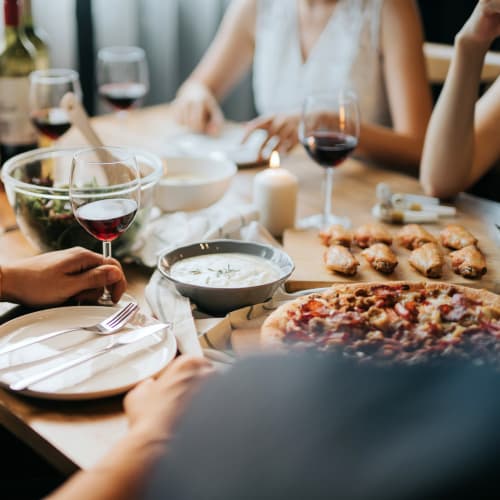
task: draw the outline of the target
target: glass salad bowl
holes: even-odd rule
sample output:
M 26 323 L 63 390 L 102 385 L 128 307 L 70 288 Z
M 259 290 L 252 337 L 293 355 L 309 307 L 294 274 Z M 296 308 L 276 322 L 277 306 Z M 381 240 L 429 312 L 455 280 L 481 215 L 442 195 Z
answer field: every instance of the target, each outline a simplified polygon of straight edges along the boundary
M 100 253 L 100 243 L 84 230 L 74 218 L 69 199 L 69 179 L 73 155 L 84 147 L 76 148 L 42 148 L 18 155 L 7 161 L 2 167 L 1 175 L 9 202 L 14 209 L 19 227 L 27 239 L 41 251 L 57 250 L 80 245 Z M 129 230 L 116 240 L 114 247 L 114 255 L 121 257 L 126 256 L 148 221 L 153 203 L 153 189 L 162 175 L 163 169 L 161 159 L 154 154 L 135 148 L 129 149 L 135 155 L 141 176 L 141 193 L 140 206 L 135 219 Z

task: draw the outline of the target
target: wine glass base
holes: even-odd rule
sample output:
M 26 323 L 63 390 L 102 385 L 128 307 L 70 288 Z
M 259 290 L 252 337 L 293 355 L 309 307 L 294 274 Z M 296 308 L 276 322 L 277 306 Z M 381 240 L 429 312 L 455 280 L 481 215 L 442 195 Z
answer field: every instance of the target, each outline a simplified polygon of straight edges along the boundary
M 350 219 L 346 217 L 331 215 L 325 218 L 324 214 L 317 214 L 307 217 L 303 218 L 299 220 L 296 227 L 299 229 L 324 229 L 334 224 L 339 224 L 343 226 L 347 229 L 351 227 Z

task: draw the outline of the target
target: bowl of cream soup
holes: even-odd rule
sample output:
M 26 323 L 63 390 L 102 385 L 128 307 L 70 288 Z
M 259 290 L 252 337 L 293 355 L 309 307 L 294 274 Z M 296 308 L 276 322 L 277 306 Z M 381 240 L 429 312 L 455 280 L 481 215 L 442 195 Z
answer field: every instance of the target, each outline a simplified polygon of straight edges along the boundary
M 207 207 L 218 201 L 226 192 L 234 175 L 237 171 L 236 165 L 229 160 L 221 159 L 186 157 L 171 158 L 164 158 L 165 172 L 155 188 L 155 204 L 162 210 L 166 212 L 199 210 Z
M 201 309 L 211 314 L 220 315 L 242 307 L 264 302 L 272 297 L 277 288 L 290 276 L 294 269 L 293 261 L 286 253 L 279 249 L 268 245 L 234 240 L 216 240 L 192 244 L 169 251 L 159 257 L 158 268 L 162 275 L 174 283 L 180 293 L 190 298 Z

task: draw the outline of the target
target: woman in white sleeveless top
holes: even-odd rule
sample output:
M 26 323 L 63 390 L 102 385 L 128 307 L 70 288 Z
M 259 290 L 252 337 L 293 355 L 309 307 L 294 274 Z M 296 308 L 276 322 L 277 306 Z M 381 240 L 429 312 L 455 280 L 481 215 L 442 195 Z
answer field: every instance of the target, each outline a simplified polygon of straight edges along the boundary
M 253 84 L 256 107 L 260 116 L 248 124 L 249 131 L 259 128 L 267 129 L 269 137 L 278 137 L 280 149 L 289 149 L 296 144 L 301 105 L 306 95 L 321 91 L 333 92 L 342 88 L 352 88 L 358 94 L 363 122 L 358 152 L 376 161 L 414 167 L 418 166 L 425 132 L 431 109 L 431 99 L 426 77 L 422 47 L 423 39 L 419 16 L 414 0 L 233 0 L 213 43 L 195 70 L 179 90 L 174 106 L 178 120 L 200 132 L 214 133 L 220 128 L 223 118 L 218 102 L 253 64 Z

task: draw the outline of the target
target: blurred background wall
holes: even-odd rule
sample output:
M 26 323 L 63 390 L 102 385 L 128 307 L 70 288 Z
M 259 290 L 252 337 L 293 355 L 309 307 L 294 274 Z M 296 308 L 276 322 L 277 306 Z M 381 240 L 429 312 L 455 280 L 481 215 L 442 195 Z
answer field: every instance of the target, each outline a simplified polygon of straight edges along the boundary
M 80 70 L 85 96 L 85 105 L 92 114 L 103 111 L 95 96 L 95 79 L 94 64 L 96 51 L 101 47 L 112 45 L 139 45 L 145 49 L 149 62 L 151 89 L 146 99 L 146 104 L 166 102 L 173 98 L 178 87 L 187 76 L 205 51 L 214 35 L 225 9 L 231 0 L 32 0 L 35 23 L 47 33 L 50 47 L 53 67 L 72 67 Z M 452 44 L 454 36 L 472 11 L 478 0 L 418 0 L 428 41 Z M 243 120 L 252 117 L 254 112 L 250 75 L 224 102 L 225 113 L 230 119 Z M 440 89 L 435 89 L 436 96 Z

